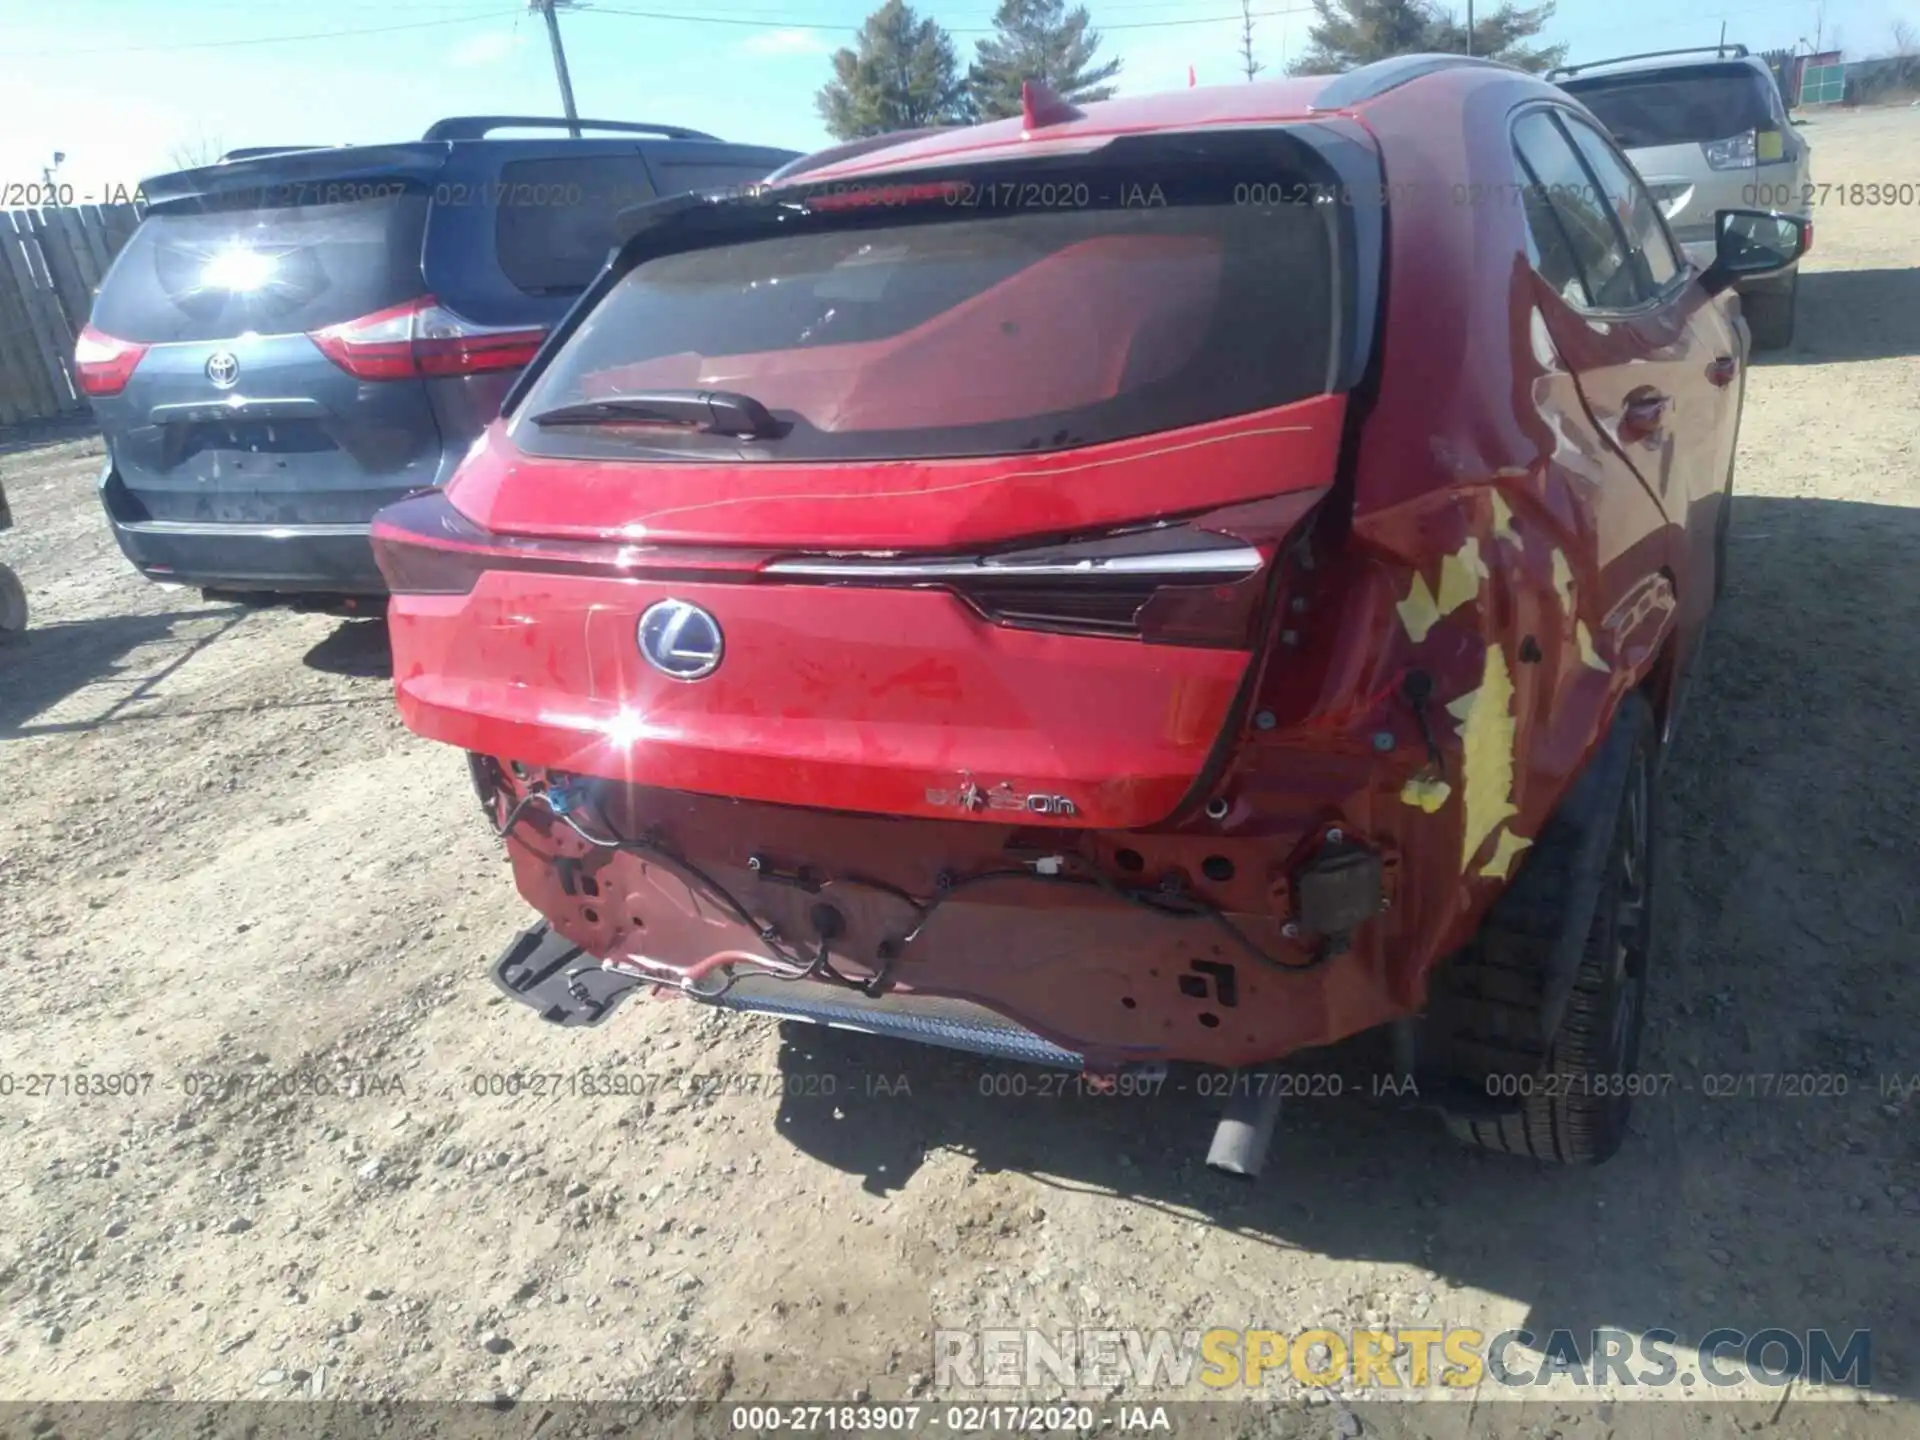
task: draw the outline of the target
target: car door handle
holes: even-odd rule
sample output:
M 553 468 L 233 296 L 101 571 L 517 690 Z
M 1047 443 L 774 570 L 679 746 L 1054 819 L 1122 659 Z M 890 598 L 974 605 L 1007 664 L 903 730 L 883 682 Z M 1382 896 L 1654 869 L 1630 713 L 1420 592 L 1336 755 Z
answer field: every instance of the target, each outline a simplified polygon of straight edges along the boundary
M 1632 441 L 1644 440 L 1659 432 L 1671 397 L 1657 391 L 1643 390 L 1630 395 L 1625 402 L 1620 428 L 1622 437 Z
M 1738 362 L 1733 356 L 1719 356 L 1709 363 L 1706 371 L 1708 380 L 1717 387 L 1723 387 L 1731 383 L 1738 373 Z

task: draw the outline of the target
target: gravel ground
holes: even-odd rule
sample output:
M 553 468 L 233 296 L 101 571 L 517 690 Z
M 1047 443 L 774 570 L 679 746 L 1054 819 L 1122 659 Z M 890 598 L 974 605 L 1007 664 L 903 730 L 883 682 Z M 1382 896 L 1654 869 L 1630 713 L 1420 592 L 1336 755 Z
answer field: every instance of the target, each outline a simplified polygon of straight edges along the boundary
M 1905 1398 L 1920 1390 L 1920 968 L 1916 968 L 1920 587 L 1920 229 L 1911 210 L 1827 205 L 1803 282 L 1800 343 L 1752 371 L 1739 467 L 1731 578 L 1669 769 L 1665 960 L 1654 981 L 1646 1068 L 1677 1077 L 1670 1096 L 1642 1104 L 1625 1152 L 1599 1171 L 1556 1173 L 1461 1151 L 1424 1115 L 1350 1098 L 1294 1106 L 1262 1184 L 1241 1189 L 1201 1168 L 1209 1114 L 1199 1103 L 990 1096 L 997 1067 L 871 1039 L 643 1002 L 597 1033 L 557 1032 L 496 995 L 484 967 L 526 917 L 454 753 L 410 737 L 394 718 L 379 624 L 235 609 L 138 579 L 111 544 L 92 491 L 101 447 L 88 436 L 0 436 L 0 468 L 19 523 L 0 543 L 33 598 L 35 628 L 0 654 L 0 754 L 15 787 L 0 817 L 0 1074 L 136 1073 L 137 1095 L 0 1094 L 0 1399 L 116 1398 L 931 1398 L 935 1328 L 1389 1325 L 1670 1329 L 1690 1343 L 1715 1327 L 1873 1329 L 1874 1391 Z M 1825 117 L 1810 129 L 1819 181 L 1875 180 L 1920 141 L 1920 111 Z M 1756 1413 L 1790 1434 L 1868 1433 L 1889 1412 L 1795 1394 Z M 626 1074 L 628 1097 L 495 1093 L 509 1071 Z M 1598 1437 L 1617 1422 L 1589 1396 L 1498 1424 Z M 1709 1076 L 1824 1075 L 1821 1096 L 1708 1098 Z M 1339 1402 L 1272 1412 L 1344 1437 L 1359 1420 Z M 1451 1435 L 1464 1405 L 1418 1425 Z

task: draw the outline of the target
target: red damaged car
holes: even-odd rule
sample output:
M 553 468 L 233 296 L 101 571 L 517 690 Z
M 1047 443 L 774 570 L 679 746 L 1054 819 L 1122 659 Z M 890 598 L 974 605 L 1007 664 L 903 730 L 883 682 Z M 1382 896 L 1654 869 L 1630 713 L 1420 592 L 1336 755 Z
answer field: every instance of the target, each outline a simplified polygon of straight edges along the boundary
M 526 898 L 548 919 L 500 957 L 495 979 L 558 1023 L 595 1023 L 637 988 L 1112 1076 L 1189 1062 L 1244 1071 L 1210 1158 L 1238 1174 L 1258 1170 L 1283 1086 L 1252 1083 L 1292 1053 L 1372 1030 L 1465 1139 L 1550 1160 L 1596 1162 L 1619 1146 L 1633 1093 L 1650 943 L 1656 773 L 1724 568 L 1732 468 L 1749 341 L 1731 284 L 1789 267 L 1809 243 L 1802 220 L 1725 211 L 1714 266 L 1692 270 L 1630 165 L 1572 96 L 1506 66 L 1418 55 L 1348 73 L 1069 106 L 1035 86 L 1023 118 L 830 152 L 743 196 L 684 196 L 629 211 L 621 245 L 447 487 L 382 511 L 373 538 L 388 583 L 398 705 L 417 733 L 463 748 Z

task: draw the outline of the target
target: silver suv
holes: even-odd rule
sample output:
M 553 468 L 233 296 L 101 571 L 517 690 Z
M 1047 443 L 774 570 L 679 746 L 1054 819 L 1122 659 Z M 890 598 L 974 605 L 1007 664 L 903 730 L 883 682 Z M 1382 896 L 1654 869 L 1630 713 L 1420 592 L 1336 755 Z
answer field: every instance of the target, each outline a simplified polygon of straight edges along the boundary
M 1650 53 L 1557 68 L 1546 77 L 1579 99 L 1614 136 L 1652 192 L 1678 242 L 1701 270 L 1712 262 L 1716 246 L 1716 211 L 1764 208 L 1804 217 L 1810 204 L 1810 146 L 1792 124 L 1772 70 L 1740 45 Z M 1798 268 L 1740 289 L 1755 349 L 1783 348 L 1792 341 Z

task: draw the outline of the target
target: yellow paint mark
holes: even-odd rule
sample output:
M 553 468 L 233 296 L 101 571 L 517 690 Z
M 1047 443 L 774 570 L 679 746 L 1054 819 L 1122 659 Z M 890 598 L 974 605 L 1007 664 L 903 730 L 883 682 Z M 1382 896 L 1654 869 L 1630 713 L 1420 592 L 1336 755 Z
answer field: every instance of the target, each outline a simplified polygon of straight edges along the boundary
M 1490 495 L 1493 518 L 1493 534 L 1496 540 L 1507 540 L 1519 546 L 1523 543 L 1512 525 L 1512 511 L 1499 493 L 1495 491 Z
M 1397 603 L 1396 608 L 1409 637 L 1416 644 L 1422 642 L 1441 617 L 1433 595 L 1422 575 L 1415 573 L 1407 598 Z
M 1609 667 L 1597 654 L 1591 634 L 1585 621 L 1577 621 L 1575 633 L 1579 654 L 1582 661 L 1588 667 L 1604 673 L 1609 672 Z
M 1506 654 L 1497 646 L 1487 647 L 1481 687 L 1453 701 L 1447 709 L 1461 724 L 1465 815 L 1463 825 L 1461 868 L 1463 874 L 1482 844 L 1502 822 L 1518 812 L 1511 799 L 1514 765 L 1515 722 L 1512 710 L 1513 688 Z
M 1437 593 L 1429 587 L 1423 575 L 1415 573 L 1407 597 L 1395 605 L 1410 639 L 1417 644 L 1423 641 L 1440 619 L 1474 599 L 1481 583 L 1491 573 L 1480 555 L 1478 537 L 1469 537 L 1458 551 L 1445 557 L 1442 562 Z
M 1571 568 L 1563 552 L 1556 548 L 1552 554 L 1553 576 L 1553 585 L 1561 600 L 1563 611 L 1569 615 L 1574 613 L 1573 577 Z
M 1481 876 L 1504 880 L 1509 877 L 1513 861 L 1533 843 L 1530 839 L 1518 836 L 1510 829 L 1502 829 L 1493 854 L 1479 872 Z
M 1423 772 L 1410 778 L 1404 785 L 1400 793 L 1401 802 L 1419 809 L 1430 815 L 1436 813 L 1446 802 L 1451 794 L 1451 786 L 1443 779 L 1428 772 Z
M 1443 617 L 1470 601 L 1478 594 L 1480 581 L 1489 577 L 1488 567 L 1480 557 L 1478 538 L 1469 536 L 1457 553 L 1445 557 L 1441 566 L 1439 586 L 1436 595 L 1436 607 Z

